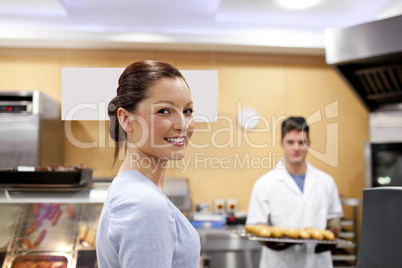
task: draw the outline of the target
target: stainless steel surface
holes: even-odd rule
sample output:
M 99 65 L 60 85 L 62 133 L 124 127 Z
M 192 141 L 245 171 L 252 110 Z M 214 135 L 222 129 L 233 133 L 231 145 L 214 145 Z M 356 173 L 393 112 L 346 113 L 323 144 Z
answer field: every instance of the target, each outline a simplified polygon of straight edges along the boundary
M 40 118 L 36 115 L 26 115 L 20 116 L 13 115 L 9 116 L 0 116 L 0 142 L 1 146 L 0 153 L 0 168 L 13 167 L 20 165 L 31 165 L 35 166 L 39 164 L 38 158 L 39 152 L 39 146 L 38 146 L 40 126 Z
M 384 105 L 402 102 L 402 35 L 399 33 L 402 26 L 402 15 L 394 17 L 345 28 L 334 28 L 325 30 L 326 58 L 326 62 L 333 67 L 344 80 L 356 95 L 366 106 L 370 110 L 375 110 Z
M 49 189 L 43 189 L 43 191 L 40 189 L 30 190 L 24 189 L 24 191 L 17 189 L 0 189 L 0 203 L 6 203 L 11 204 L 15 203 L 22 204 L 36 203 L 40 202 L 45 203 L 104 203 L 109 185 L 110 184 L 94 184 L 90 186 L 92 187 L 57 189 L 59 190 L 55 190 L 49 191 Z
M 402 15 L 390 18 L 343 28 L 330 28 L 325 31 L 326 55 L 326 61 L 329 65 L 372 58 L 378 56 L 387 55 L 395 53 L 400 53 L 402 50 L 402 36 L 400 32 L 402 24 Z
M 372 187 L 372 163 L 371 161 L 372 157 L 371 150 L 371 146 L 370 142 L 365 142 L 364 145 L 364 154 L 365 172 L 365 188 L 369 188 Z
M 6 168 L 20 166 L 33 166 L 51 164 L 62 164 L 63 151 L 62 128 L 62 123 L 59 116 L 59 105 L 57 101 L 38 91 L 30 92 L 0 92 L 0 122 L 0 168 Z M 17 105 L 25 108 L 21 110 L 13 110 L 13 105 Z
M 166 195 L 173 204 L 180 210 L 184 212 L 190 212 L 192 208 L 190 192 L 187 179 L 185 178 L 166 178 L 164 184 L 164 190 Z
M 390 105 L 382 109 L 378 109 L 374 111 L 369 114 L 369 127 L 370 141 L 375 143 L 386 142 L 402 142 L 402 105 Z M 402 72 L 401 75 L 402 78 Z
M 245 239 L 227 229 L 202 229 L 197 229 L 200 236 L 202 256 L 209 261 L 209 268 L 258 268 L 262 245 L 258 242 Z

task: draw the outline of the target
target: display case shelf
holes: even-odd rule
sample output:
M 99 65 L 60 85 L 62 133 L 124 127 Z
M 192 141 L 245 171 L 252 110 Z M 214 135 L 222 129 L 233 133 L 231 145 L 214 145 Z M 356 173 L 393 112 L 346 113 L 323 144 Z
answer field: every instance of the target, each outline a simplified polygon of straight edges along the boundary
M 28 189 L 4 188 L 0 190 L 0 245 L 0 268 L 13 268 L 13 262 L 22 256 L 27 256 L 26 260 L 45 258 L 51 256 L 64 256 L 68 263 L 68 268 L 92 268 L 97 267 L 95 245 L 97 223 L 106 195 L 109 184 L 95 184 L 90 186 L 67 189 Z M 53 223 L 48 210 L 53 207 L 59 207 L 60 213 L 58 220 Z M 40 218 L 39 227 L 30 232 L 26 231 Z M 43 231 L 45 234 L 43 240 L 35 245 L 35 242 Z M 85 225 L 87 231 L 82 238 L 81 232 Z M 24 241 L 29 239 L 30 245 Z

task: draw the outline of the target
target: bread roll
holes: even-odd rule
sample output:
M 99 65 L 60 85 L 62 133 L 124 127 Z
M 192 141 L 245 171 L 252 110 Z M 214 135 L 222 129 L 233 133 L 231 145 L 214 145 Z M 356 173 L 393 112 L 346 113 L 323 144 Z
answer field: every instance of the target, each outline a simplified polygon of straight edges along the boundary
M 289 237 L 293 239 L 295 239 L 299 238 L 299 230 L 294 228 L 283 228 L 282 230 L 282 234 Z
M 245 230 L 250 233 L 256 235 L 258 235 L 259 231 L 261 227 L 262 226 L 256 225 L 245 225 Z
M 271 231 L 271 227 L 269 226 L 262 226 L 259 231 L 259 236 L 264 237 L 271 237 L 272 232 Z
M 246 232 L 251 233 L 253 233 L 255 228 L 255 225 L 245 225 L 245 227 L 244 227 L 246 231 Z
M 256 225 L 246 225 L 245 228 L 246 231 L 257 236 L 266 237 L 271 237 L 271 227 L 266 225 L 260 224 Z
M 273 226 L 272 225 L 271 230 L 272 236 L 276 238 L 279 238 L 283 236 L 282 228 Z
M 305 239 L 310 239 L 311 236 L 310 235 L 306 230 L 301 229 L 299 234 L 300 238 Z
M 324 230 L 323 233 L 325 239 L 330 240 L 331 240 L 331 241 L 335 239 L 335 235 L 332 231 L 328 230 Z
M 323 240 L 324 236 L 323 232 L 322 230 L 310 227 L 305 229 L 309 234 L 310 234 L 311 238 L 318 240 Z

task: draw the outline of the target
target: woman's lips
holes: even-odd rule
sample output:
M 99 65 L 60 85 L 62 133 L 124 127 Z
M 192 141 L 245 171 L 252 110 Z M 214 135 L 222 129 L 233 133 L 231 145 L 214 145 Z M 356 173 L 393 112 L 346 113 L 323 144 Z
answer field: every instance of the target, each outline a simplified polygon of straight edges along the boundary
M 179 136 L 181 137 L 174 137 L 168 138 L 164 138 L 166 141 L 175 146 L 184 146 L 186 140 L 184 136 Z

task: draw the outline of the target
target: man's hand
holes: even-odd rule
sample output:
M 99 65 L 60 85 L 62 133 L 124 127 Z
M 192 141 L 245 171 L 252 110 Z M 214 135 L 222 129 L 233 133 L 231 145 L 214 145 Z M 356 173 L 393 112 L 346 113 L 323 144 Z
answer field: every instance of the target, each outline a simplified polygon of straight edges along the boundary
M 273 250 L 277 250 L 278 251 L 283 250 L 290 247 L 291 246 L 295 245 L 297 243 L 293 243 L 277 242 L 261 242 L 263 245 Z
M 317 244 L 315 248 L 315 253 L 320 253 L 326 251 L 331 250 L 336 248 L 336 245 L 334 244 Z
M 335 237 L 335 238 L 339 238 L 340 220 L 340 218 L 336 218 L 332 219 L 329 219 L 327 223 L 328 225 L 326 229 L 329 230 L 334 233 Z M 325 251 L 332 250 L 336 248 L 336 245 L 334 244 L 317 244 L 317 245 L 315 248 L 315 253 L 320 253 Z
M 335 235 L 336 238 L 339 238 L 339 234 L 341 227 L 341 219 L 339 218 L 332 218 L 334 219 L 329 219 L 327 222 L 327 228 L 325 229 L 332 231 Z

